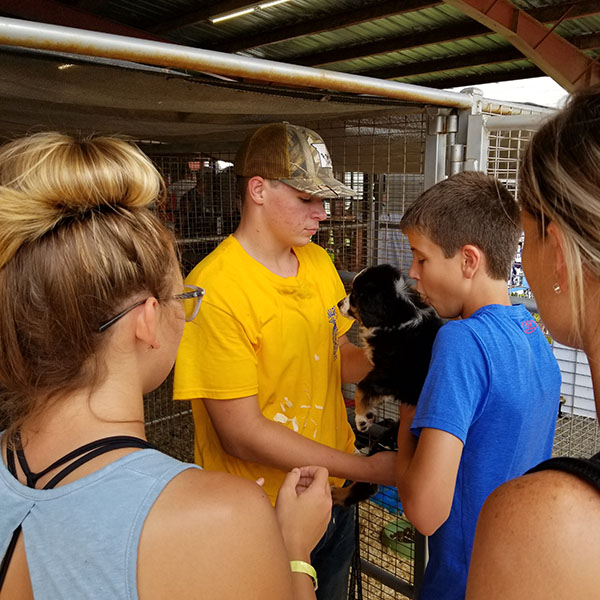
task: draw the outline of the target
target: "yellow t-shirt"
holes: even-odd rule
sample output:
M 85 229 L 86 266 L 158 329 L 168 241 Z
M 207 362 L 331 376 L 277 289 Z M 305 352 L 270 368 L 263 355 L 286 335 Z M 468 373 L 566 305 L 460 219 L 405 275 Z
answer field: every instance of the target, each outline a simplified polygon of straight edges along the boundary
M 354 449 L 354 435 L 348 422 L 342 394 L 338 338 L 348 331 L 353 322 L 340 314 L 336 303 L 345 296 L 344 288 L 332 262 L 326 252 L 315 244 L 294 248 L 299 264 L 297 276 L 285 278 L 274 274 L 249 256 L 234 237 L 229 236 L 189 274 L 185 282 L 203 287 L 207 290 L 197 318 L 186 325 L 175 368 L 174 399 L 192 399 L 195 428 L 195 461 L 206 469 L 229 472 L 253 480 L 265 477 L 264 491 L 274 500 L 285 475 L 282 471 L 259 464 L 242 461 L 224 452 L 203 403 L 199 398 L 230 399 L 257 395 L 260 409 L 264 416 L 327 446 L 351 453 Z M 332 478 L 332 482 L 340 485 L 343 481 Z

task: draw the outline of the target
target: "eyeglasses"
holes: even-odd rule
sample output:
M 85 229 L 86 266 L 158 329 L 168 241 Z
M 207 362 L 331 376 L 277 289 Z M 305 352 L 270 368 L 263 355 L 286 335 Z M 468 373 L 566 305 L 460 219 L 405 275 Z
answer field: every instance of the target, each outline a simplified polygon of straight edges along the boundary
M 203 297 L 205 293 L 205 289 L 191 285 L 185 285 L 186 292 L 172 296 L 172 298 L 183 302 L 186 322 L 192 321 L 198 314 Z M 98 332 L 102 333 L 108 328 L 132 310 L 145 303 L 148 297 L 130 306 L 99 326 Z

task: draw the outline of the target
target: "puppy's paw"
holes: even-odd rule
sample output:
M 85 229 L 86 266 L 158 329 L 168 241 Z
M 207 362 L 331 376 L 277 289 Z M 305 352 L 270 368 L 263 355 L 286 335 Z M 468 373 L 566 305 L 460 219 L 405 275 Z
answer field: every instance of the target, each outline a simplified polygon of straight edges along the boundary
M 333 504 L 334 505 L 346 507 L 351 505 L 351 486 L 344 488 L 331 485 L 331 492 Z
M 374 413 L 370 412 L 365 414 L 361 414 L 355 413 L 355 422 L 357 430 L 361 432 L 366 432 L 372 425 L 374 421 L 375 417 Z
M 352 484 L 344 488 L 332 486 L 331 488 L 333 504 L 347 508 L 354 505 L 359 502 L 366 500 L 371 496 L 377 492 L 379 486 L 376 484 L 364 482 L 353 482 Z

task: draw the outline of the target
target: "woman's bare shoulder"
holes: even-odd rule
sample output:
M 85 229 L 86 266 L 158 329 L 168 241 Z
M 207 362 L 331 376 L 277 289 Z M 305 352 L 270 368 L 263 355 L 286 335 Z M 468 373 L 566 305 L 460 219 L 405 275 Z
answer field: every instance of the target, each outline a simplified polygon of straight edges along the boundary
M 176 476 L 165 488 L 148 515 L 140 541 L 138 573 L 138 589 L 143 600 L 161 597 L 159 592 L 165 584 L 168 588 L 163 590 L 169 596 L 183 599 L 198 597 L 218 597 L 222 599 L 248 597 L 247 590 L 255 590 L 256 597 L 285 597 L 286 590 L 291 585 L 286 551 L 273 508 L 267 496 L 256 483 L 223 473 L 189 469 Z M 268 570 L 270 577 L 266 581 L 263 576 Z
M 573 509 L 575 505 L 586 511 L 591 510 L 600 510 L 600 495 L 597 488 L 571 473 L 557 470 L 546 470 L 522 476 L 507 482 L 495 490 L 486 501 L 486 507 L 510 511 L 520 514 L 526 514 L 523 509 L 534 506 L 536 514 L 540 515 L 541 511 L 549 509 L 553 511 L 566 505 Z
M 230 474 L 196 469 L 188 469 L 177 476 L 166 486 L 148 517 L 154 517 L 153 512 L 160 513 L 161 520 L 187 522 L 189 526 L 214 526 L 218 521 L 223 528 L 235 527 L 236 523 L 252 515 L 254 519 L 263 519 L 268 522 L 276 520 L 273 509 L 268 498 L 260 486 L 253 482 Z
M 541 544 L 543 540 L 548 544 L 557 543 L 563 550 L 577 537 L 593 533 L 600 549 L 600 496 L 598 489 L 572 474 L 560 471 L 548 470 L 526 475 L 507 482 L 492 493 L 484 505 L 479 518 L 478 528 L 485 531 L 491 529 L 496 540 L 510 545 Z
M 600 584 L 597 566 L 600 560 L 600 494 L 596 488 L 573 475 L 559 471 L 542 471 L 524 476 L 505 483 L 492 493 L 484 505 L 478 521 L 469 575 L 467 600 L 494 600 L 504 598 L 533 600 L 559 597 L 596 598 Z

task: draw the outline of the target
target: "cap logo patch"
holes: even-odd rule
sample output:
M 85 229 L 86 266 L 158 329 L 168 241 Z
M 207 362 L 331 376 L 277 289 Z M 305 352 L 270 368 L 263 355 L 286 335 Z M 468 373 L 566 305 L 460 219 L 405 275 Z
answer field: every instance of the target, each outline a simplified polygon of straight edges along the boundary
M 332 168 L 332 161 L 329 154 L 325 144 L 323 143 L 312 143 L 313 148 L 317 151 L 319 157 L 320 163 L 321 168 Z

